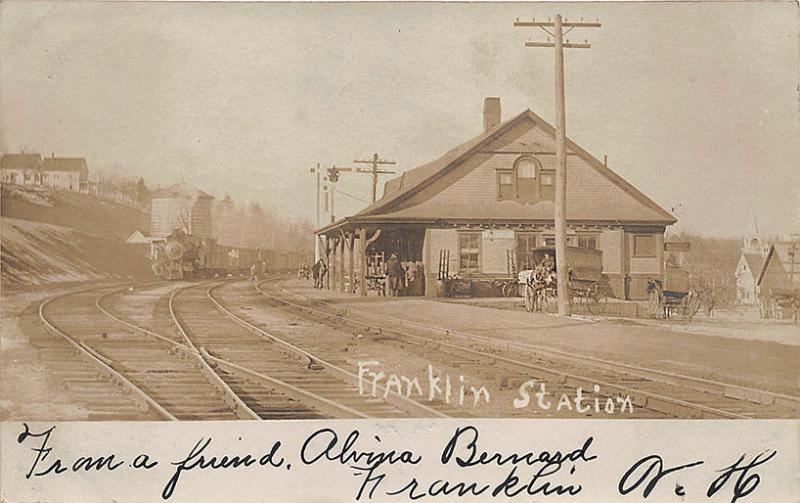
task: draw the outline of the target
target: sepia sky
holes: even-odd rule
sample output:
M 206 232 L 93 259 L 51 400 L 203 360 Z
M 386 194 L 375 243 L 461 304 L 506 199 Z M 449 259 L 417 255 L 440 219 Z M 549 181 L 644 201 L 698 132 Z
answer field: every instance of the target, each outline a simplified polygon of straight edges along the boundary
M 592 49 L 566 51 L 567 135 L 600 159 L 607 153 L 610 167 L 679 218 L 678 229 L 718 236 L 737 236 L 750 231 L 754 214 L 763 233 L 780 234 L 800 229 L 800 135 L 798 124 L 798 9 L 793 3 L 531 4 L 289 4 L 13 2 L 0 3 L 0 150 L 86 157 L 90 168 L 114 166 L 159 185 L 184 180 L 219 197 L 229 194 L 239 201 L 257 200 L 289 216 L 313 220 L 314 188 L 309 168 L 317 163 L 346 165 L 375 153 L 398 162 L 398 172 L 425 163 L 481 132 L 483 97 L 500 96 L 505 119 L 529 108 L 553 123 L 553 50 L 524 48 L 524 40 L 540 32 L 511 26 L 514 18 L 547 17 L 560 13 L 570 18 L 600 19 L 603 28 L 576 30 L 567 38 L 592 42 Z M 344 174 L 337 188 L 337 216 L 356 212 L 370 196 L 367 175 Z

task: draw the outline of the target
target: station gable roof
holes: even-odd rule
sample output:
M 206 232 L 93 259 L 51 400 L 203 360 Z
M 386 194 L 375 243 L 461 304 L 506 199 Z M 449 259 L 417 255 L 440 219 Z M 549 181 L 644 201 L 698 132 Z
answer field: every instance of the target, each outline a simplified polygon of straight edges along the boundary
M 323 233 L 346 222 L 372 222 L 428 220 L 517 220 L 521 221 L 540 220 L 546 221 L 553 219 L 553 202 L 546 200 L 525 204 L 514 201 L 497 201 L 481 204 L 471 200 L 439 202 L 435 193 L 425 198 L 415 197 L 479 154 L 481 150 L 501 138 L 515 128 L 540 129 L 550 143 L 554 142 L 555 128 L 530 110 L 527 110 L 449 151 L 436 160 L 405 172 L 400 176 L 386 182 L 383 197 L 352 216 L 320 229 Z M 567 138 L 566 145 L 568 154 L 576 156 L 608 182 L 596 188 L 598 192 L 587 197 L 568 197 L 567 215 L 569 221 L 612 221 L 664 225 L 674 224 L 677 219 L 593 156 Z M 567 186 L 571 192 L 576 184 Z M 496 190 L 492 187 L 485 190 Z

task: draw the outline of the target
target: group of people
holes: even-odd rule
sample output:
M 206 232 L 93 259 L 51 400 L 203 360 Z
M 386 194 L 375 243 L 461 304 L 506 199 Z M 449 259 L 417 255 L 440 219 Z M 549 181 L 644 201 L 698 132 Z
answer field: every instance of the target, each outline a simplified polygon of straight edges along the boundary
M 314 284 L 314 288 L 320 289 L 324 287 L 324 280 L 328 270 L 327 266 L 324 261 L 320 257 L 314 264 L 311 268 L 311 274 Z
M 324 284 L 324 278 L 327 272 L 327 267 L 325 263 L 322 259 L 318 259 L 311 267 L 307 263 L 302 264 L 298 270 L 298 279 L 313 279 L 314 287 L 318 289 L 323 288 Z
M 302 264 L 298 271 L 298 279 L 312 279 L 314 283 L 314 288 L 320 289 L 324 287 L 324 279 L 328 270 L 326 264 L 322 259 L 318 259 L 313 265 L 309 267 L 308 264 Z
M 531 279 L 534 284 L 544 286 L 549 286 L 553 279 L 553 274 L 555 267 L 555 263 L 549 254 L 545 253 L 542 259 L 539 263 L 534 265 Z
M 424 268 L 421 262 L 409 262 L 404 265 L 399 259 L 397 255 L 393 253 L 386 263 L 386 268 L 387 292 L 389 296 L 412 295 L 424 295 Z
M 391 296 L 399 296 L 410 289 L 415 290 L 411 294 L 420 295 L 424 292 L 423 278 L 424 274 L 422 263 L 410 262 L 404 266 L 400 261 L 397 254 L 392 254 L 386 263 L 385 269 L 387 294 Z M 316 289 L 324 288 L 328 268 L 325 262 L 320 258 L 310 267 L 306 264 L 302 265 L 297 273 L 299 278 L 312 279 Z
M 265 275 L 267 271 L 265 262 L 257 262 L 252 264 L 249 271 L 250 281 L 254 282 L 258 281 L 261 276 Z

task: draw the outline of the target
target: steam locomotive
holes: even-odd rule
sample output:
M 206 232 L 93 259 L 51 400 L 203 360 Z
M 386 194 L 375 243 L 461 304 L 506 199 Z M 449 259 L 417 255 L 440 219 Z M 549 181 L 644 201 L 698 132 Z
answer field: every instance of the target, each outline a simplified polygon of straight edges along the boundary
M 180 230 L 176 230 L 165 239 L 151 242 L 150 259 L 153 272 L 160 278 L 173 280 L 244 274 L 254 265 L 262 272 L 272 272 L 296 270 L 301 264 L 310 263 L 312 256 L 308 253 L 234 247 L 218 244 L 215 239 L 201 238 L 188 234 Z

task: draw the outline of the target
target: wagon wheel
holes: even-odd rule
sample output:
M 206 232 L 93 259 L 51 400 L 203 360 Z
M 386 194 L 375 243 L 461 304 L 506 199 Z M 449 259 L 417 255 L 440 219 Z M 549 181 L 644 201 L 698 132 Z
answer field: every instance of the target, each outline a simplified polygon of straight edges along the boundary
M 601 311 L 599 310 L 600 296 L 600 286 L 598 283 L 594 283 L 586 290 L 587 298 L 587 308 L 590 314 L 597 314 Z
M 513 282 L 505 282 L 502 287 L 502 295 L 507 298 L 511 297 L 516 296 L 517 290 L 517 284 Z
M 684 316 L 688 321 L 692 321 L 693 317 L 698 311 L 700 308 L 700 300 L 699 296 L 691 295 L 685 303 L 684 308 Z
M 535 298 L 536 294 L 531 285 L 524 285 L 524 302 L 525 308 L 527 312 L 532 312 L 535 307 Z

